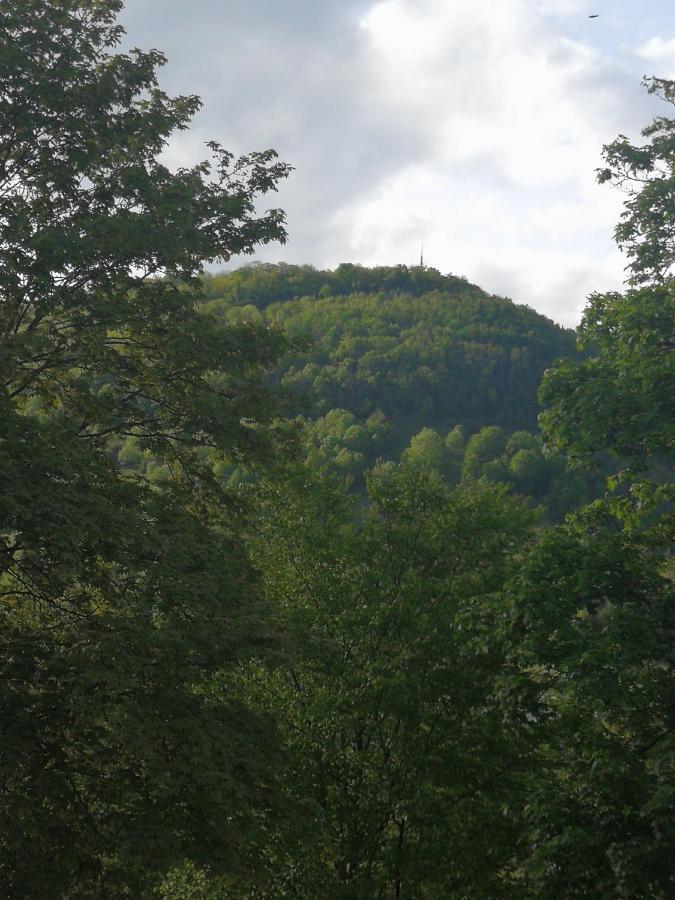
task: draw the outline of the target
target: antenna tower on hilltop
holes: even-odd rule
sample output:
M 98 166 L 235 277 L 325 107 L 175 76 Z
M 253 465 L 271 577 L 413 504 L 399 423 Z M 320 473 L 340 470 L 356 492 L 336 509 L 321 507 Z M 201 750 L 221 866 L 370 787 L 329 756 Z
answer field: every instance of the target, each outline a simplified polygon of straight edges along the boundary
M 420 267 L 424 269 L 424 262 L 423 251 L 424 247 L 423 242 L 421 246 L 420 261 Z

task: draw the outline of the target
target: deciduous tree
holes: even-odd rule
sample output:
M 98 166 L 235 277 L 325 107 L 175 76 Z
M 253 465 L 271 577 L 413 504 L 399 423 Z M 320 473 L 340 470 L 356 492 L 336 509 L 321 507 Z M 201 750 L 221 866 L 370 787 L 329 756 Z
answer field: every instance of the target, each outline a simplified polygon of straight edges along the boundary
M 673 336 L 675 332 L 672 212 L 675 208 L 674 119 L 660 118 L 642 133 L 650 139 L 646 146 L 634 147 L 624 136 L 604 149 L 607 165 L 599 179 L 629 185 L 629 199 L 616 235 L 631 259 L 628 291 L 591 297 L 579 332 L 588 356 L 582 362 L 557 364 L 545 377 L 540 395 L 547 406 L 541 418 L 547 440 L 577 460 L 588 461 L 599 452 L 612 454 L 623 466 L 622 476 L 609 482 L 617 491 L 567 519 L 564 525 L 545 533 L 529 553 L 511 587 L 514 697 L 518 708 L 528 704 L 542 741 L 527 789 L 521 873 L 525 887 L 539 897 L 571 898 L 581 896 L 667 898 L 675 889 L 672 853 L 675 817 L 675 708 L 673 588 L 669 547 L 672 540 L 672 507 L 662 501 L 672 498 L 673 426 Z M 675 84 L 652 78 L 648 88 L 673 102 Z
M 234 879 L 241 868 L 254 807 L 270 803 L 271 732 L 266 721 L 235 698 L 215 697 L 210 686 L 215 673 L 231 671 L 240 658 L 262 653 L 269 636 L 261 592 L 241 542 L 237 505 L 220 492 L 197 451 L 254 464 L 270 455 L 276 440 L 269 424 L 278 404 L 260 378 L 285 344 L 276 332 L 251 323 L 224 326 L 197 307 L 195 292 L 202 264 L 284 237 L 282 212 L 256 213 L 256 204 L 288 171 L 271 150 L 236 159 L 213 142 L 208 162 L 171 172 L 160 154 L 200 106 L 197 97 L 169 98 L 157 85 L 158 51 L 117 53 L 119 0 L 6 0 L 0 7 L 0 626 L 2 647 L 0 701 L 0 879 L 3 894 L 14 897 L 147 896 L 166 871 L 184 859 L 197 860 Z M 153 485 L 121 474 L 107 452 L 111 436 L 133 439 L 164 465 L 164 481 Z

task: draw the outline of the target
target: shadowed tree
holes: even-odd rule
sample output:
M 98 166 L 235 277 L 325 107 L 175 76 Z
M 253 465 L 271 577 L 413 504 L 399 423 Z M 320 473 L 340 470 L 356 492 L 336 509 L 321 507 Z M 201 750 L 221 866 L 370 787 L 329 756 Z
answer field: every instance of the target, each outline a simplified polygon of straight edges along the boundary
M 675 837 L 675 708 L 674 699 L 672 541 L 673 386 L 673 210 L 675 206 L 675 119 L 660 117 L 643 132 L 650 142 L 638 148 L 622 137 L 605 148 L 607 167 L 599 173 L 600 180 L 628 185 L 629 197 L 616 237 L 629 254 L 630 287 L 624 292 L 592 296 L 578 333 L 588 356 L 579 363 L 559 363 L 546 374 L 540 394 L 546 407 L 541 418 L 546 440 L 584 463 L 600 452 L 613 455 L 624 469 L 608 486 L 619 490 L 569 517 L 564 525 L 545 533 L 528 554 L 511 587 L 514 673 L 511 685 L 518 709 L 528 705 L 541 739 L 538 761 L 527 786 L 522 847 L 522 879 L 537 897 L 568 898 L 581 896 L 667 898 L 675 889 L 672 848 Z M 675 83 L 651 78 L 648 88 L 672 103 L 675 98 Z
M 274 743 L 268 723 L 236 698 L 212 695 L 213 674 L 227 672 L 243 657 L 263 654 L 270 637 L 258 583 L 241 544 L 238 505 L 222 493 L 202 461 L 204 452 L 253 465 L 271 456 L 279 442 L 269 425 L 278 403 L 260 379 L 285 345 L 278 333 L 250 322 L 225 326 L 197 308 L 195 292 L 203 261 L 251 251 L 258 243 L 285 239 L 281 211 L 255 212 L 259 201 L 288 171 L 271 150 L 237 159 L 214 143 L 209 145 L 210 161 L 172 172 L 160 159 L 170 137 L 185 128 L 200 105 L 196 97 L 169 98 L 158 87 L 155 70 L 165 61 L 158 51 L 119 53 L 118 0 L 6 0 L 0 7 L 0 605 L 1 626 L 0 879 L 3 894 L 14 897 L 147 896 L 166 871 L 182 859 L 197 859 L 235 880 L 241 869 L 254 807 L 268 807 Z M 119 472 L 108 453 L 110 437 L 130 438 L 154 454 L 166 477 L 154 485 Z

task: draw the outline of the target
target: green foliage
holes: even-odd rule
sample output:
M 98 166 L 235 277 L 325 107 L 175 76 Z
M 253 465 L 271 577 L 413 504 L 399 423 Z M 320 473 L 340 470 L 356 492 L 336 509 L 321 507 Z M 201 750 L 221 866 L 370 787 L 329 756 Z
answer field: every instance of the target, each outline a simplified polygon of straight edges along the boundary
M 118 0 L 7 0 L 0 8 L 0 632 L 0 717 L 5 725 L 0 754 L 0 881 L 4 895 L 19 898 L 146 896 L 180 860 L 237 878 L 257 824 L 250 810 L 270 808 L 275 743 L 272 724 L 233 694 L 213 695 L 215 674 L 225 683 L 242 659 L 264 656 L 271 639 L 264 598 L 242 543 L 241 506 L 220 490 L 202 456 L 203 450 L 254 466 L 271 457 L 286 439 L 271 427 L 279 401 L 262 376 L 288 346 L 280 334 L 251 321 L 226 326 L 197 306 L 202 261 L 223 259 L 285 236 L 281 212 L 255 213 L 256 201 L 288 172 L 271 151 L 236 159 L 213 143 L 210 161 L 171 173 L 158 157 L 172 133 L 185 128 L 200 102 L 195 97 L 168 98 L 156 85 L 159 52 L 114 53 L 122 32 L 115 22 Z M 126 467 L 146 466 L 147 478 L 124 474 L 112 460 L 116 451 Z
M 541 418 L 548 442 L 567 451 L 572 459 L 587 461 L 600 452 L 613 454 L 626 467 L 620 477 L 610 479 L 609 488 L 622 490 L 572 515 L 562 527 L 545 532 L 531 549 L 507 593 L 512 615 L 512 671 L 505 677 L 514 710 L 526 708 L 539 733 L 538 760 L 527 783 L 519 878 L 538 897 L 562 898 L 585 896 L 667 898 L 675 889 L 672 849 L 675 832 L 675 721 L 673 653 L 672 506 L 662 502 L 672 496 L 673 424 L 672 336 L 674 332 L 672 263 L 673 155 L 675 120 L 660 118 L 642 134 L 651 138 L 649 146 L 636 149 L 623 136 L 604 150 L 609 168 L 600 172 L 600 180 L 633 183 L 617 238 L 629 251 L 632 287 L 624 293 L 592 296 L 580 329 L 580 340 L 593 354 L 579 363 L 560 363 L 545 376 L 540 396 L 548 405 Z M 651 88 L 673 102 L 675 84 L 652 79 Z
M 645 145 L 635 146 L 623 135 L 603 148 L 606 167 L 597 171 L 599 183 L 611 182 L 628 192 L 628 197 L 620 221 L 615 230 L 615 238 L 630 260 L 628 268 L 631 284 L 636 285 L 665 283 L 672 277 L 675 260 L 675 223 L 672 218 L 675 201 L 675 145 L 673 141 L 675 130 L 675 119 L 660 115 L 642 131 L 642 136 L 649 139 Z M 653 77 L 645 80 L 644 84 L 650 94 L 654 94 L 670 105 L 675 105 L 675 82 Z
M 486 294 L 466 281 L 428 268 L 339 266 L 335 271 L 318 271 L 308 266 L 257 264 L 206 279 L 203 288 L 209 297 L 204 310 L 231 324 L 257 320 L 280 326 L 305 345 L 301 353 L 288 354 L 273 379 L 308 400 L 314 417 L 304 421 L 308 429 L 307 459 L 318 465 L 327 463 L 352 476 L 357 494 L 365 496 L 364 472 L 379 459 L 405 459 L 436 468 L 451 485 L 460 481 L 465 460 L 467 433 L 495 426 L 506 436 L 516 428 L 533 428 L 537 412 L 535 394 L 543 370 L 556 356 L 572 352 L 571 334 L 528 309 Z M 559 517 L 583 498 L 584 486 L 579 476 L 565 475 L 559 459 L 543 462 L 537 437 L 531 436 L 538 452 L 528 468 L 509 471 L 511 452 L 502 460 L 503 446 L 480 461 L 470 462 L 479 437 L 473 436 L 465 471 L 508 484 L 548 506 L 551 517 Z M 448 445 L 443 447 L 442 435 L 446 433 Z M 456 421 L 462 424 L 447 432 Z
M 192 863 L 186 863 L 171 870 L 156 891 L 155 895 L 163 900 L 225 900 L 232 896 L 224 878 L 213 877 L 208 868 L 199 868 Z
M 541 538 L 520 569 L 511 590 L 513 606 L 512 661 L 519 673 L 510 684 L 518 709 L 525 705 L 537 728 L 540 745 L 526 785 L 521 875 L 537 897 L 561 898 L 582 896 L 664 898 L 672 895 L 675 876 L 672 864 L 672 846 L 675 835 L 675 745 L 673 741 L 675 683 L 672 664 L 672 636 L 675 625 L 672 580 L 666 577 L 667 547 L 658 533 L 628 531 L 603 504 L 596 504 Z
M 445 446 L 448 454 L 455 460 L 459 460 L 464 457 L 465 447 L 465 431 L 463 425 L 457 425 L 446 435 L 445 442 Z
M 673 119 L 660 118 L 644 132 L 644 148 L 622 138 L 607 147 L 600 180 L 628 184 L 630 197 L 616 235 L 632 261 L 629 291 L 592 297 L 579 333 L 583 358 L 552 363 L 571 352 L 571 335 L 532 311 L 429 268 L 255 265 L 221 276 L 203 277 L 201 266 L 285 237 L 281 211 L 257 214 L 258 200 L 289 172 L 270 150 L 237 159 L 212 142 L 209 161 L 173 173 L 159 159 L 167 142 L 200 107 L 197 97 L 168 98 L 157 85 L 158 52 L 117 53 L 119 0 L 5 0 L 0 12 L 0 442 L 0 882 L 7 897 L 316 898 L 672 897 L 675 887 L 672 860 L 675 815 L 673 605 L 666 481 L 673 454 Z M 616 493 L 573 514 L 555 528 L 531 529 L 535 515 L 516 491 L 560 517 L 587 496 L 584 479 L 566 474 L 564 452 L 577 461 L 611 454 L 627 462 Z M 284 399 L 306 393 L 317 416 L 280 421 Z M 533 433 L 536 385 L 545 367 L 542 422 L 546 445 Z M 674 101 L 674 83 L 653 79 L 649 89 Z M 290 461 L 284 451 L 301 444 L 305 459 Z
M 503 659 L 489 596 L 501 587 L 508 560 L 527 529 L 529 515 L 521 505 L 493 487 L 478 482 L 451 495 L 436 472 L 420 465 L 398 467 L 388 462 L 368 475 L 369 505 L 360 524 L 352 517 L 350 496 L 339 480 L 306 467 L 290 475 L 286 485 L 279 477 L 257 488 L 262 506 L 257 558 L 293 656 L 288 667 L 271 674 L 259 669 L 252 672 L 247 687 L 263 708 L 277 711 L 290 753 L 286 781 L 290 803 L 303 808 L 308 821 L 299 830 L 269 829 L 270 840 L 257 848 L 269 865 L 269 880 L 259 897 L 311 896 L 365 898 L 401 894 L 419 897 L 508 896 L 500 871 L 514 848 L 514 822 L 502 808 L 525 749 L 503 720 L 492 690 Z
M 495 425 L 481 429 L 468 440 L 463 457 L 456 454 L 457 464 L 461 467 L 462 479 L 481 478 L 510 486 L 514 491 L 527 497 L 535 504 L 540 504 L 549 520 L 558 521 L 568 512 L 577 507 L 592 495 L 597 486 L 593 480 L 567 469 L 564 456 L 559 453 L 545 452 L 540 436 L 522 431 L 515 432 L 507 439 L 503 430 Z M 458 442 L 453 437 L 453 444 Z
M 675 454 L 675 380 L 673 376 L 673 334 L 675 330 L 675 282 L 632 290 L 622 294 L 594 295 L 585 313 L 579 333 L 580 345 L 593 351 L 593 356 L 579 363 L 568 362 L 557 366 L 547 373 L 539 395 L 546 408 L 541 417 L 542 427 L 549 441 L 577 459 L 587 460 L 600 451 L 613 450 L 630 465 L 639 469 L 648 468 L 661 458 L 672 462 Z
M 482 473 L 483 466 L 488 463 L 497 459 L 505 449 L 506 443 L 506 435 L 501 427 L 491 426 L 482 429 L 469 440 L 465 452 L 462 473 L 463 478 L 479 477 Z
M 270 776 L 264 748 L 270 745 L 272 728 L 240 702 L 213 702 L 209 686 L 215 672 L 230 669 L 240 656 L 261 651 L 269 640 L 262 597 L 238 541 L 214 511 L 208 516 L 186 503 L 182 486 L 173 484 L 161 493 L 122 480 L 103 456 L 74 441 L 65 428 L 42 425 L 15 415 L 3 416 L 2 471 L 9 476 L 0 494 L 3 519 L 1 712 L 7 726 L 0 756 L 3 774 L 0 868 L 3 883 L 14 896 L 99 896 L 104 891 L 117 894 L 131 887 L 141 894 L 176 856 L 185 855 L 236 871 L 251 825 L 245 806 L 267 804 L 264 782 Z M 222 826 L 225 810 L 232 829 Z
M 374 414 L 362 425 L 358 424 L 355 416 L 346 410 L 334 409 L 315 421 L 305 423 L 305 435 L 308 463 L 317 467 L 330 464 L 342 472 L 357 475 L 362 474 L 366 457 L 372 457 L 377 451 L 388 431 L 388 424 L 384 417 Z
M 389 440 L 377 453 L 397 457 L 415 433 L 427 426 L 443 435 L 457 421 L 472 430 L 492 423 L 511 430 L 535 427 L 537 412 L 536 392 L 542 373 L 557 357 L 573 354 L 573 335 L 532 310 L 501 298 L 490 296 L 459 278 L 444 276 L 432 269 L 340 266 L 333 272 L 280 264 L 248 267 L 206 280 L 204 289 L 211 298 L 205 308 L 227 321 L 235 321 L 252 302 L 262 311 L 264 322 L 282 327 L 294 336 L 309 339 L 305 351 L 288 355 L 274 375 L 286 387 L 309 398 L 316 416 L 337 408 L 352 412 L 361 423 L 378 410 L 391 422 Z M 366 464 L 372 465 L 377 457 L 371 455 Z
M 434 268 L 398 266 L 370 268 L 348 263 L 341 264 L 334 270 L 317 270 L 310 265 L 296 266 L 283 263 L 273 264 L 256 262 L 231 272 L 207 277 L 204 290 L 209 298 L 221 298 L 241 304 L 251 304 L 261 310 L 270 304 L 302 297 L 316 297 L 347 296 L 359 293 L 369 294 L 381 291 L 416 297 L 435 290 L 454 294 L 470 288 L 478 291 L 475 285 L 470 285 L 465 279 L 451 275 L 442 275 Z
M 431 428 L 425 428 L 412 438 L 409 446 L 403 453 L 401 458 L 406 464 L 432 468 L 440 471 L 444 468 L 446 456 L 446 446 L 440 435 Z

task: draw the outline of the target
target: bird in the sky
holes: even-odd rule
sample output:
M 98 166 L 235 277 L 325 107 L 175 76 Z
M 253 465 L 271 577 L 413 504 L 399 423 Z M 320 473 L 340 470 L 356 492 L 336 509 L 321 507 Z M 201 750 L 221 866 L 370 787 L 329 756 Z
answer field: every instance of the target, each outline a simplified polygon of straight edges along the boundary
M 598 18 L 599 16 L 599 14 L 592 14 L 588 16 L 588 18 L 593 19 Z

